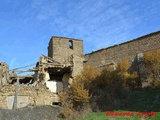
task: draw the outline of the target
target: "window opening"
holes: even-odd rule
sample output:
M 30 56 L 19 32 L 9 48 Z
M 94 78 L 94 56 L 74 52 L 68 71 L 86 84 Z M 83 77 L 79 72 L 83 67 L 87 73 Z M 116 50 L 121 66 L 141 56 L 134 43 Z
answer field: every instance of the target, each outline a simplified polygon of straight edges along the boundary
M 73 41 L 71 40 L 69 40 L 68 44 L 68 48 L 73 49 Z

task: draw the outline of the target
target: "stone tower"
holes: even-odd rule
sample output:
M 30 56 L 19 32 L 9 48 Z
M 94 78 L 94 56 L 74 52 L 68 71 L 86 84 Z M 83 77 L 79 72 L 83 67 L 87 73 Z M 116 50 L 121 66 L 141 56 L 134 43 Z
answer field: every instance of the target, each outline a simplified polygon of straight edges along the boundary
M 50 40 L 48 48 L 48 56 L 52 58 L 56 61 L 62 64 L 71 64 L 72 68 L 71 78 L 72 77 L 74 77 L 80 74 L 83 69 L 84 56 L 83 51 L 83 41 L 81 40 L 71 38 L 59 37 L 53 36 Z

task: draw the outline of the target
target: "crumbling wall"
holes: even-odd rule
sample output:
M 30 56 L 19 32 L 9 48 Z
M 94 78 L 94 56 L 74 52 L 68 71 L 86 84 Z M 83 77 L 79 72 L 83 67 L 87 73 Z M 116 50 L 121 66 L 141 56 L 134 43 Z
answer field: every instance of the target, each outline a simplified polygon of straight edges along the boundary
M 57 96 L 58 95 L 53 93 L 44 86 L 35 87 L 23 86 L 19 86 L 18 95 L 19 96 L 28 96 L 29 99 L 28 104 L 33 105 L 39 106 L 42 105 L 53 105 L 53 102 L 59 102 L 59 101 Z M 14 96 L 15 94 L 15 89 L 16 89 L 14 85 L 4 85 L 6 86 L 1 86 L 0 89 L 0 108 L 7 109 L 8 109 L 8 100 L 10 96 Z
M 6 85 L 10 82 L 9 79 L 9 70 L 7 64 L 4 62 L 0 62 L 0 85 Z
M 124 43 L 117 45 L 112 46 L 104 49 L 101 49 L 91 53 L 85 55 L 85 58 L 87 61 L 85 65 L 89 65 L 94 66 L 98 68 L 103 68 L 109 66 L 107 65 L 111 65 L 116 64 L 121 62 L 122 60 L 127 59 L 132 63 L 132 67 L 133 67 L 137 64 L 135 64 L 137 57 L 136 59 L 137 54 L 139 54 L 143 53 L 147 51 L 150 51 L 156 48 L 159 49 L 160 49 L 160 31 L 153 33 L 141 37 Z
M 51 105 L 59 102 L 59 100 L 58 93 L 68 87 L 68 85 L 72 83 L 73 78 L 80 74 L 82 74 L 81 73 L 83 69 L 84 56 L 83 51 L 83 41 L 81 40 L 74 39 L 70 38 L 56 37 L 52 37 L 49 43 L 48 50 L 48 56 L 42 55 L 37 63 L 35 68 L 31 70 L 35 72 L 34 76 L 31 81 L 27 81 L 32 87 L 19 86 L 19 88 L 18 97 L 15 97 L 16 98 L 20 100 L 21 98 L 27 101 L 29 101 L 28 104 L 35 105 Z M 3 108 L 7 109 L 8 108 L 12 108 L 12 106 L 13 105 L 8 103 L 11 103 L 14 99 L 15 93 L 15 86 L 13 85 L 5 85 L 0 88 L 0 107 Z M 20 83 L 23 81 L 24 84 L 26 82 L 20 79 Z M 18 78 L 15 78 L 15 83 L 17 79 Z M 26 104 L 28 103 L 23 103 Z

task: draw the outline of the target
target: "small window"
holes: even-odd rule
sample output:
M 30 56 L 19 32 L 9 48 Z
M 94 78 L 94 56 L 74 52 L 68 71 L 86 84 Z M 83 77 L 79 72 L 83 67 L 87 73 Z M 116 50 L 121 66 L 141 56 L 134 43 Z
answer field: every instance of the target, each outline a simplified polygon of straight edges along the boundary
M 73 49 L 73 41 L 71 40 L 69 40 L 68 44 L 68 48 Z

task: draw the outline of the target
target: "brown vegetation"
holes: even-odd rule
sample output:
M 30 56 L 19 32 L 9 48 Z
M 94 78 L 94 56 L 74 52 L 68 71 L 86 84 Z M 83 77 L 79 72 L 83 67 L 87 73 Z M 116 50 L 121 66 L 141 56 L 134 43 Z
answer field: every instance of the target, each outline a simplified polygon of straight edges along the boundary
M 137 72 L 133 72 L 133 73 L 128 72 L 130 65 L 128 61 L 129 60 L 124 59 L 126 60 L 122 60 L 124 61 L 120 63 L 117 68 L 118 74 L 120 79 L 121 78 L 123 82 L 122 84 L 123 88 L 131 90 L 141 87 L 139 86 L 141 85 L 139 80 L 138 77 Z
M 85 66 L 84 70 L 81 75 L 76 78 L 73 83 L 68 90 L 60 94 L 61 98 L 62 106 L 63 107 L 62 112 L 61 112 L 64 117 L 68 117 L 73 115 L 73 113 L 75 114 L 78 112 L 82 112 L 87 114 L 90 106 L 92 106 L 91 107 L 93 111 L 110 109 L 122 105 L 127 106 L 129 105 L 130 93 L 129 91 L 141 88 L 141 83 L 138 77 L 137 72 L 134 72 L 130 73 L 129 70 L 130 64 L 128 60 L 124 60 L 117 66 L 116 70 L 112 71 L 108 71 L 107 69 L 100 70 L 90 66 Z M 151 53 L 145 53 L 144 58 L 144 62 L 148 71 L 153 77 L 153 78 L 157 79 L 159 74 L 158 69 L 159 71 L 159 60 L 160 54 L 157 50 Z M 155 79 L 154 82 L 156 82 Z
M 157 49 L 153 50 L 154 51 L 144 53 L 144 62 L 145 72 L 144 70 L 147 80 L 148 78 L 151 82 L 152 80 L 151 85 L 153 87 L 160 87 L 160 51 Z
M 91 95 L 89 95 L 89 91 L 88 90 L 84 88 L 84 83 L 80 82 L 82 81 L 76 81 L 78 82 L 73 82 L 73 84 L 65 91 L 60 94 L 60 101 L 62 104 L 63 109 L 61 110 L 61 114 L 64 118 L 73 119 L 79 116 L 77 115 L 81 113 L 81 117 L 83 113 L 84 114 L 90 113 L 89 101 L 91 97 Z

